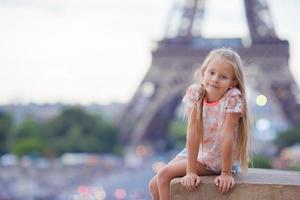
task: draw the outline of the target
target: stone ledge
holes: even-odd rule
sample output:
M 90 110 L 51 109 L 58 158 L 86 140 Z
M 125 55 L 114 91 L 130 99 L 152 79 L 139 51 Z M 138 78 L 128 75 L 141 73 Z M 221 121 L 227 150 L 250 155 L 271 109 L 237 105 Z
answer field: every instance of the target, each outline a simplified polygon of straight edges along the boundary
M 298 172 L 276 170 L 256 169 L 249 169 L 248 175 L 244 176 L 240 173 L 234 176 L 236 185 L 231 191 L 224 195 L 220 194 L 217 187 L 214 183 L 215 176 L 202 176 L 200 185 L 194 192 L 189 192 L 182 186 L 180 182 L 180 178 L 176 178 L 171 181 L 171 199 L 174 200 L 291 200 L 300 199 L 300 173 Z

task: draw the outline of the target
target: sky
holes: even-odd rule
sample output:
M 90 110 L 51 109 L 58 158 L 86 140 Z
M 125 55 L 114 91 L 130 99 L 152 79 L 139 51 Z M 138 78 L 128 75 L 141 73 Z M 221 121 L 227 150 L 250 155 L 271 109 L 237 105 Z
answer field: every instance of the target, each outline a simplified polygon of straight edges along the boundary
M 128 102 L 151 65 L 151 49 L 155 46 L 155 42 L 163 38 L 168 15 L 172 7 L 174 0 L 122 0 L 118 1 L 100 0 L 0 0 L 0 104 L 21 103 L 54 103 L 59 102 L 75 104 L 87 104 L 92 103 L 107 104 L 113 102 Z M 290 69 L 299 86 L 300 80 L 300 24 L 299 20 L 300 0 L 268 0 L 269 6 L 277 34 L 280 38 L 290 40 Z M 207 4 L 208 9 L 205 17 L 203 35 L 207 37 L 244 37 L 248 34 L 242 5 L 240 0 L 227 0 L 225 4 L 220 5 L 218 0 L 209 0 Z

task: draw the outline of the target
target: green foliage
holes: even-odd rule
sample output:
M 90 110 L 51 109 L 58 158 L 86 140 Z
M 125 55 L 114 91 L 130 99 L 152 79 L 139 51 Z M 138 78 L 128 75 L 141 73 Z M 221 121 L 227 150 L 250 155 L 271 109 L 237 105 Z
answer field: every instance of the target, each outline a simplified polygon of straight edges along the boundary
M 300 171 L 300 165 L 291 165 L 293 166 L 289 166 L 288 169 L 289 170 L 296 171 Z
M 41 137 L 41 128 L 40 124 L 36 122 L 32 119 L 30 117 L 26 117 L 23 121 L 17 128 L 16 133 L 16 137 L 17 139 L 26 138 L 37 137 L 35 138 Z
M 41 155 L 43 152 L 45 148 L 43 139 L 42 129 L 41 125 L 36 122 L 29 117 L 28 117 L 24 119 L 24 120 L 14 131 L 11 143 L 10 148 L 12 152 L 13 153 L 19 156 L 22 156 L 27 154 L 31 154 L 33 153 Z
M 44 148 L 43 143 L 40 138 L 29 137 L 27 138 L 22 138 L 17 140 L 14 144 L 12 148 L 12 153 L 20 157 L 24 155 L 33 154 L 37 155 L 41 155 L 43 152 Z
M 187 125 L 185 121 L 172 121 L 169 128 L 169 134 L 172 145 L 173 146 L 175 146 L 175 148 L 181 148 L 185 146 L 186 140 L 186 129 Z
M 45 125 L 45 130 L 47 138 L 47 144 L 48 148 L 55 152 L 59 155 L 66 152 L 91 152 L 102 153 L 113 152 L 115 147 L 118 145 L 117 138 L 117 129 L 110 124 L 104 121 L 101 117 L 93 115 L 84 111 L 84 110 L 79 107 L 70 107 L 63 110 L 61 114 L 56 118 Z
M 60 114 L 52 120 L 45 123 L 40 123 L 33 120 L 29 117 L 25 118 L 18 126 L 12 128 L 12 119 L 7 115 L 0 112 L 0 153 L 7 153 L 5 145 L 8 144 L 8 149 L 13 153 L 19 156 L 31 154 L 32 155 L 45 155 L 51 156 L 60 155 L 66 152 L 82 152 L 105 153 L 119 153 L 123 151 L 117 140 L 117 129 L 109 123 L 105 121 L 99 116 L 88 113 L 79 107 L 66 107 Z
M 7 143 L 9 136 L 11 132 L 12 126 L 12 118 L 7 113 L 0 111 L 0 155 L 6 153 L 8 149 L 7 148 Z
M 294 145 L 292 144 L 300 143 L 300 128 L 298 127 L 294 127 L 278 134 L 277 138 L 275 140 L 275 144 L 276 144 L 281 148 L 286 147 Z
M 255 155 L 254 154 L 249 165 L 249 167 L 258 168 L 263 168 L 268 169 L 272 168 L 271 161 L 270 159 L 265 156 L 258 154 Z

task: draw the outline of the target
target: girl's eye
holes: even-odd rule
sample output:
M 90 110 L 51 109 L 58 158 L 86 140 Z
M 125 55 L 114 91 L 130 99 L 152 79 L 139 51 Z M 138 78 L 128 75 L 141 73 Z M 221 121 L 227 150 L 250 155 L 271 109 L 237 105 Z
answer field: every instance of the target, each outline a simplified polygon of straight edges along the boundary
M 221 79 L 227 79 L 227 77 L 225 76 L 221 76 Z
M 213 75 L 216 74 L 212 71 L 208 72 L 211 74 L 209 75 Z

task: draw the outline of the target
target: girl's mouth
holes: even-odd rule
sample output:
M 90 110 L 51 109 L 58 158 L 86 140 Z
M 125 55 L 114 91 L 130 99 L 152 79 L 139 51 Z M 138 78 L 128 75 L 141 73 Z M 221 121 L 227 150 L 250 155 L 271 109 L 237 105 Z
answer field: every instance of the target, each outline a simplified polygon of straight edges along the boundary
M 219 87 L 214 85 L 212 85 L 210 84 L 209 86 L 216 89 L 219 89 Z

